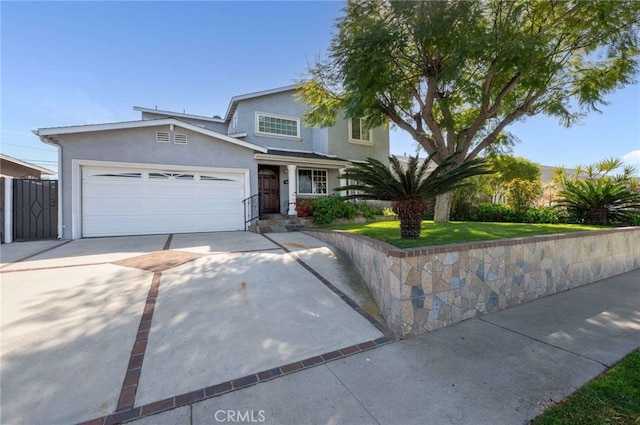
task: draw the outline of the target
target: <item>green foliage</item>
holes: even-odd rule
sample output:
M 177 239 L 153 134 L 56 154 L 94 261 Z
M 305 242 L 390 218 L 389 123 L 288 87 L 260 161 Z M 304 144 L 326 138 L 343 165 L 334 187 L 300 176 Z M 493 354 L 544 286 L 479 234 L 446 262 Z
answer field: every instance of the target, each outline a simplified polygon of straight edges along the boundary
M 560 198 L 556 206 L 558 208 L 564 208 L 570 214 L 576 217 L 580 223 L 593 224 L 607 224 L 629 220 L 629 215 L 640 213 L 640 194 L 627 188 L 623 182 L 618 182 L 605 178 L 594 181 L 589 180 L 567 181 L 563 182 L 565 187 L 560 193 Z
M 443 163 L 430 173 L 427 173 L 429 158 L 421 162 L 417 156 L 409 158 L 408 164 L 404 164 L 395 156 L 389 157 L 390 167 L 375 159 L 369 158 L 366 163 L 353 163 L 351 168 L 347 168 L 342 177 L 355 183 L 336 188 L 337 191 L 354 191 L 354 194 L 346 196 L 345 199 L 365 199 L 395 201 L 405 201 L 417 199 L 428 199 L 468 184 L 465 179 L 474 175 L 485 174 L 489 172 L 484 159 L 474 159 L 453 168 L 459 157 L 457 153 L 446 159 Z
M 396 156 L 389 157 L 390 167 L 375 159 L 369 158 L 366 163 L 355 163 L 343 173 L 343 178 L 355 183 L 336 188 L 337 191 L 353 191 L 354 195 L 348 195 L 344 199 L 370 199 L 392 201 L 393 209 L 399 216 L 401 223 L 401 232 L 404 237 L 419 237 L 420 224 L 428 204 L 426 200 L 468 184 L 465 179 L 472 176 L 487 173 L 486 160 L 477 158 L 456 166 L 459 159 L 459 154 L 450 155 L 439 167 L 429 173 L 427 171 L 430 158 L 420 162 L 418 156 L 410 157 L 406 164 L 402 163 Z
M 513 222 L 515 217 L 513 209 L 509 205 L 501 203 L 482 203 L 472 210 L 470 219 L 473 221 L 492 222 Z
M 572 220 L 566 212 L 552 207 L 533 207 L 519 213 L 515 211 L 512 207 L 506 204 L 496 203 L 482 203 L 477 206 L 456 213 L 456 215 L 452 215 L 452 220 L 461 221 L 500 222 L 547 224 L 570 223 L 577 224 L 577 220 Z
M 525 222 L 530 223 L 554 224 L 561 223 L 567 223 L 568 217 L 560 211 L 554 208 L 550 207 L 538 207 L 528 209 L 525 214 Z
M 601 179 L 606 179 L 624 183 L 630 188 L 638 187 L 638 178 L 634 176 L 638 170 L 634 166 L 624 165 L 624 162 L 618 158 L 610 157 L 592 164 L 586 165 L 580 165 L 574 168 L 571 173 L 565 166 L 560 166 L 553 169 L 553 180 L 558 183 L 563 183 L 567 181 L 587 180 L 594 181 Z
M 374 219 L 379 215 L 383 215 L 383 211 L 382 209 L 377 207 L 371 206 L 365 203 L 358 203 L 356 205 L 358 212 L 364 216 L 366 218 L 370 219 Z
M 487 156 L 487 162 L 491 172 L 490 174 L 475 176 L 469 179 L 469 185 L 455 190 L 454 192 L 451 215 L 453 219 L 466 214 L 468 210 L 479 203 L 490 202 L 506 194 L 508 201 L 513 202 L 513 206 L 519 211 L 528 208 L 540 196 L 535 194 L 537 190 L 535 186 L 541 186 L 541 170 L 540 166 L 524 158 L 507 155 Z M 526 187 L 530 189 L 531 198 L 527 197 Z M 515 181 L 527 183 L 510 183 Z M 510 193 L 509 185 L 514 193 Z
M 392 208 L 385 207 L 384 209 L 383 207 L 383 215 L 386 217 L 393 216 L 397 215 L 393 212 Z
M 518 178 L 515 178 L 505 185 L 507 192 L 507 198 L 508 204 L 512 207 L 516 214 L 524 214 L 542 194 L 542 186 L 540 180 L 531 181 Z
M 310 79 L 301 85 L 301 99 L 311 106 L 304 119 L 310 125 L 333 125 L 340 110 L 349 118 L 365 117 L 370 126 L 382 125 L 390 120 L 409 133 L 439 163 L 456 149 L 471 159 L 497 141 L 505 128 L 516 120 L 540 113 L 557 117 L 565 125 L 571 125 L 587 112 L 597 110 L 609 93 L 633 81 L 638 65 L 638 27 L 640 3 L 634 0 L 569 2 L 532 2 L 527 0 L 474 2 L 421 1 L 417 2 L 365 0 L 348 2 L 343 16 L 337 22 L 327 61 L 318 63 L 309 69 Z
M 468 184 L 454 190 L 452 205 L 452 217 L 456 215 L 456 211 L 467 209 L 473 205 L 485 202 L 491 202 L 495 189 L 493 185 L 493 180 L 494 174 L 486 174 L 471 177 L 467 180 Z
M 457 243 L 483 241 L 548 234 L 564 233 L 580 231 L 598 230 L 603 227 L 567 224 L 539 224 L 463 222 L 435 223 L 431 221 L 422 221 L 421 226 L 421 236 L 416 239 L 401 238 L 398 232 L 399 221 L 382 221 L 363 224 L 333 225 L 324 228 L 342 230 L 363 235 L 389 243 L 400 248 L 410 248 Z
M 640 415 L 640 351 L 636 350 L 607 372 L 579 389 L 566 400 L 551 407 L 531 423 L 535 425 L 562 425 L 566 424 L 579 425 L 601 424 L 622 425 L 635 425 L 639 423 Z
M 340 115 L 350 118 L 365 118 L 367 126 L 374 127 L 392 122 L 405 131 L 440 165 L 455 151 L 461 155 L 455 167 L 501 144 L 509 144 L 508 126 L 514 122 L 538 114 L 557 117 L 562 125 L 569 126 L 606 103 L 605 96 L 633 82 L 638 70 L 640 2 L 633 0 L 596 0 L 573 2 L 516 0 L 508 1 L 407 1 L 362 0 L 348 2 L 341 18 L 337 21 L 327 60 L 315 64 L 309 70 L 309 79 L 300 83 L 299 100 L 309 105 L 304 120 L 308 126 L 332 126 Z M 438 209 L 439 220 L 447 219 L 443 209 Z
M 310 209 L 312 200 L 308 199 L 303 199 L 300 198 L 296 199 L 296 212 L 298 217 L 309 217 L 312 215 Z
M 630 214 L 629 217 L 629 225 L 636 227 L 640 226 L 640 214 Z
M 492 176 L 498 184 L 506 184 L 516 179 L 530 181 L 536 181 L 540 179 L 541 173 L 541 168 L 539 165 L 521 157 L 515 157 L 508 155 L 499 155 L 501 156 L 490 157 L 489 160 L 492 168 L 496 173 Z
M 325 197 L 317 198 L 312 201 L 310 205 L 310 211 L 314 218 L 314 222 L 321 224 L 327 224 L 338 218 L 342 218 L 353 219 L 357 212 L 357 207 L 350 203 L 343 201 L 337 194 Z

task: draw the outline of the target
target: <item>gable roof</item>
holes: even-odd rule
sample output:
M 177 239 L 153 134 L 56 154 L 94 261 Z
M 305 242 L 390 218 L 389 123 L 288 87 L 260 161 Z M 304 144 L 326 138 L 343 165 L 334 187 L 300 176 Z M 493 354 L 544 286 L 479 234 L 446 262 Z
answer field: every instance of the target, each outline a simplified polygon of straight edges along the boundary
M 240 101 L 254 98 L 264 96 L 281 93 L 289 91 L 296 90 L 296 85 L 290 85 L 284 87 L 276 88 L 268 90 L 250 93 L 236 96 L 232 97 L 226 113 L 224 120 L 226 121 L 230 120 L 237 107 L 237 103 Z
M 142 120 L 99 124 L 46 128 L 41 128 L 32 132 L 37 135 L 51 142 L 55 143 L 57 136 L 68 134 L 74 134 L 88 132 L 103 131 L 139 128 L 169 125 L 173 125 L 230 143 L 260 152 L 266 153 L 267 149 L 261 146 L 238 139 L 204 128 L 173 118 L 164 118 L 160 119 Z
M 52 175 L 56 174 L 56 172 L 46 168 L 18 159 L 12 157 L 4 154 L 0 154 L 0 160 L 10 162 L 20 166 L 32 169 L 46 175 Z
M 161 110 L 149 108 L 134 106 L 133 110 L 153 114 L 161 115 L 165 115 L 173 117 L 180 118 L 196 119 L 201 121 L 205 121 L 217 123 L 225 123 L 225 120 L 221 118 L 210 117 L 198 115 L 182 113 L 171 111 Z

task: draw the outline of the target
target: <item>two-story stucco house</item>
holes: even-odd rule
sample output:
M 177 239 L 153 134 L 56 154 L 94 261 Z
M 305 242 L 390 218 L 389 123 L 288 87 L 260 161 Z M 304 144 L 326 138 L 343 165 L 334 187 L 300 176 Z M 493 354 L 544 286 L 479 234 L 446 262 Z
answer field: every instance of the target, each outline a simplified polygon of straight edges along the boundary
M 389 133 L 387 128 L 366 129 L 361 120 L 340 120 L 331 128 L 314 128 L 305 126 L 302 119 L 306 106 L 295 99 L 295 86 L 281 88 L 232 97 L 224 117 L 209 117 L 134 106 L 142 115 L 141 120 L 135 121 L 39 129 L 33 132 L 44 142 L 59 147 L 60 203 L 60 237 L 66 239 L 87 237 L 234 230 L 244 230 L 251 213 L 247 209 L 248 199 L 259 200 L 260 213 L 278 213 L 295 216 L 295 198 L 330 195 L 340 183 L 340 170 L 348 167 L 351 161 L 362 161 L 371 157 L 387 162 L 389 153 Z

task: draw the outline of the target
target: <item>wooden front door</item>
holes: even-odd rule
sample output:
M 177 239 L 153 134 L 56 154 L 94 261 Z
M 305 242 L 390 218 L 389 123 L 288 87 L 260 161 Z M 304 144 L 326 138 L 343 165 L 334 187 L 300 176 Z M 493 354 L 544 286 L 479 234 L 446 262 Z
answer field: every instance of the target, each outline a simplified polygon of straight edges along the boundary
M 279 167 L 261 166 L 258 171 L 259 181 L 258 183 L 260 199 L 260 213 L 280 213 L 279 200 Z

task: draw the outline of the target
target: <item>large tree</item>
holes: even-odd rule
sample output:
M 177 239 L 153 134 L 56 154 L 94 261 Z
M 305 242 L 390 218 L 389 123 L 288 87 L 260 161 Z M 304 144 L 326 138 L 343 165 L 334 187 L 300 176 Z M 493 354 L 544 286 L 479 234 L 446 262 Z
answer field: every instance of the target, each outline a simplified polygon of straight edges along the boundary
M 369 126 L 383 125 L 390 121 L 411 135 L 437 164 L 455 152 L 462 152 L 458 165 L 475 157 L 499 141 L 508 125 L 527 116 L 541 114 L 557 117 L 567 127 L 605 103 L 605 95 L 632 82 L 637 72 L 639 49 L 638 24 L 640 20 L 640 2 L 633 0 L 548 1 L 526 0 L 490 1 L 396 1 L 364 0 L 348 2 L 340 19 L 326 59 L 319 61 L 309 68 L 309 78 L 301 84 L 300 98 L 310 106 L 305 118 L 307 124 L 324 126 L 334 124 L 341 113 L 348 118 L 364 118 Z M 451 194 L 439 195 L 436 205 L 436 221 L 448 221 Z

